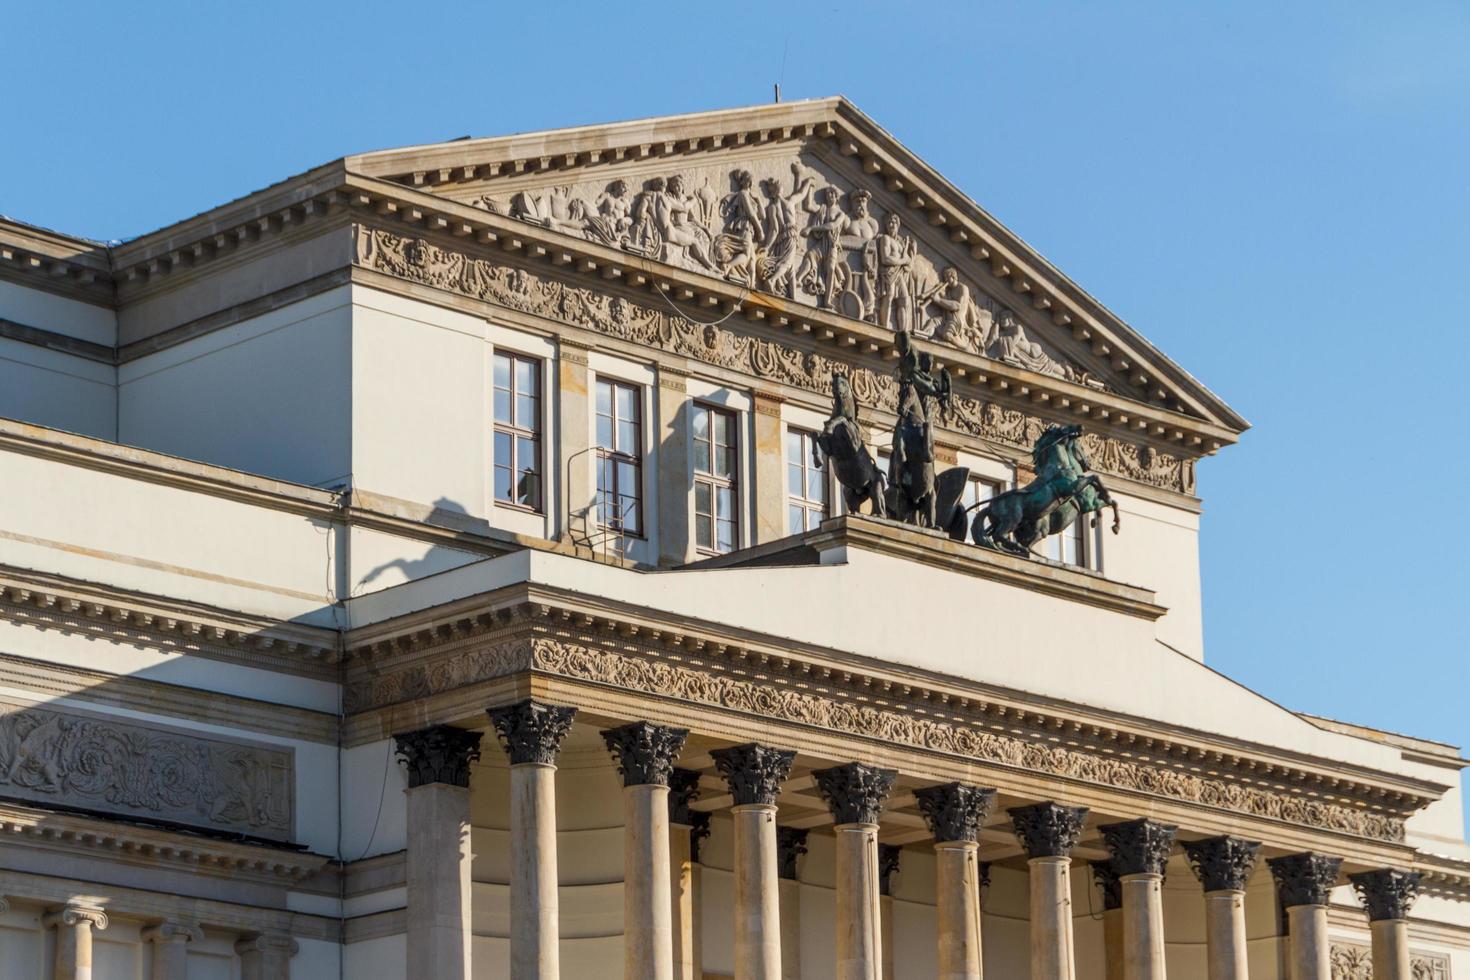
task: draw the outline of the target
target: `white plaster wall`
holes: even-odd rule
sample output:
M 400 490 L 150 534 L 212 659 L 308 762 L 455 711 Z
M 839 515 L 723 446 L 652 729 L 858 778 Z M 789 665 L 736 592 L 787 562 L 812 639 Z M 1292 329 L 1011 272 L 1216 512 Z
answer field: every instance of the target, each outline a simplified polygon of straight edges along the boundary
M 118 331 L 116 315 L 111 309 L 6 281 L 0 281 L 0 317 L 27 326 L 106 346 L 116 346 Z
M 406 935 L 397 934 L 346 944 L 342 951 L 343 976 L 352 980 L 413 980 L 415 974 L 408 969 L 407 958 Z M 324 980 L 320 975 L 298 972 L 293 962 L 292 980 Z M 329 973 L 325 980 L 334 980 L 336 973 Z
M 342 829 L 341 854 L 344 861 L 350 863 L 371 857 L 403 851 L 407 845 L 406 812 L 407 771 L 396 758 L 392 738 L 344 749 L 342 753 Z
M 1141 586 L 1156 591 L 1158 603 L 1170 611 L 1158 622 L 1157 638 L 1196 660 L 1204 660 L 1201 588 L 1198 543 L 1199 515 L 1185 510 L 1111 490 L 1121 509 L 1121 533 L 1111 534 L 1111 509 L 1098 514 L 1102 524 L 1102 572 L 1111 579 Z
M 99 438 L 112 439 L 116 434 L 116 369 L 111 365 L 8 338 L 0 338 L 0 417 L 7 417 Z
M 123 364 L 119 367 L 119 441 L 183 457 L 306 484 L 327 486 L 345 481 L 351 472 L 352 331 L 349 287 L 340 287 Z

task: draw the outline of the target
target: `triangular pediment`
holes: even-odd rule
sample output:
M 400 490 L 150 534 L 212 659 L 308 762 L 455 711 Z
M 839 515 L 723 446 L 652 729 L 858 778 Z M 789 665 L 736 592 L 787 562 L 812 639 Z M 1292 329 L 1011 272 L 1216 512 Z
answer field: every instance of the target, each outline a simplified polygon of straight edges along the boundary
M 1245 421 L 845 101 L 826 99 L 386 151 L 346 159 L 349 171 L 396 182 L 560 234 L 621 250 L 638 260 L 717 278 L 786 302 L 823 309 L 892 330 L 907 329 L 934 342 L 1021 369 L 1189 414 L 1239 431 Z

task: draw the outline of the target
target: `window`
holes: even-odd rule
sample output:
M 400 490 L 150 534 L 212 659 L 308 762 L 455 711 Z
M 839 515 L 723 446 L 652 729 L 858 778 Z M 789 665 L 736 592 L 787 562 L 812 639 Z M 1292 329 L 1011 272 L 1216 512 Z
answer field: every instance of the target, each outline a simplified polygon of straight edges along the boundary
M 1095 514 L 1083 514 L 1069 527 L 1060 533 L 1049 536 L 1040 543 L 1040 552 L 1046 557 L 1065 564 L 1096 570 L 1100 570 L 1100 536 L 1092 526 Z
M 702 551 L 724 553 L 738 548 L 738 463 L 737 416 L 731 412 L 696 403 L 692 410 L 696 548 Z
M 597 498 L 599 523 L 634 536 L 642 536 L 642 455 L 641 390 L 635 386 L 599 378 L 596 385 L 596 431 L 598 451 Z
M 789 427 L 786 436 L 786 447 L 788 482 L 788 534 L 797 534 L 816 527 L 830 515 L 827 476 L 825 468 L 818 469 L 814 464 L 812 451 L 815 441 L 815 433 Z
M 1002 491 L 1004 485 L 1000 482 L 986 479 L 972 475 L 967 480 L 961 503 L 967 510 L 973 507 L 978 510 L 977 506 L 991 499 Z M 973 521 L 974 510 L 969 513 Z
M 539 511 L 542 506 L 540 407 L 541 362 L 515 354 L 496 352 L 493 357 L 493 494 L 497 503 Z

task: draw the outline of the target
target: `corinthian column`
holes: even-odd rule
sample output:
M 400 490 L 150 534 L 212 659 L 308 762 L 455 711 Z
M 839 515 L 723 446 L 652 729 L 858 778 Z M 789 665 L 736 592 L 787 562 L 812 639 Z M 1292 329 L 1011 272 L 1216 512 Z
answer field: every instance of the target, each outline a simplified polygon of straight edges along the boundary
M 955 783 L 917 789 L 914 795 L 935 842 L 938 933 L 938 980 L 982 980 L 982 958 L 980 896 L 980 872 L 978 858 L 979 834 L 995 803 L 996 791 Z
M 107 928 L 108 918 L 101 908 L 76 904 L 72 904 L 48 913 L 43 919 L 43 926 L 56 929 L 54 980 L 93 980 L 93 930 L 101 931 Z
M 528 700 L 487 711 L 510 762 L 510 839 L 511 860 L 510 909 L 511 923 L 510 952 L 512 980 L 556 980 L 559 976 L 559 912 L 557 846 L 555 815 L 555 762 L 561 743 L 574 719 L 576 709 Z
M 1382 869 L 1348 876 L 1369 916 L 1372 939 L 1373 977 L 1377 980 L 1412 980 L 1413 976 L 1409 954 L 1407 917 L 1418 892 L 1421 877 L 1420 873 L 1393 869 Z
M 1207 980 L 1248 980 L 1248 955 L 1244 903 L 1245 891 L 1262 844 L 1229 836 L 1219 836 L 1183 844 L 1187 856 L 1204 889 L 1205 901 L 1208 967 Z
M 442 725 L 395 736 L 398 757 L 406 764 L 408 775 L 406 821 L 408 833 L 406 867 L 408 961 L 428 975 L 445 980 L 471 980 L 471 866 L 469 784 L 470 763 L 479 758 L 481 734 Z
M 247 936 L 235 943 L 235 950 L 240 957 L 241 969 L 240 980 L 290 980 L 290 961 L 298 951 L 298 943 L 288 935 L 280 933 L 266 933 Z
M 881 970 L 883 980 L 894 980 L 895 973 L 894 906 L 892 895 L 892 876 L 900 870 L 902 855 L 902 846 L 879 843 L 878 848 L 878 857 L 881 952 L 882 957 Z
M 186 980 L 188 971 L 187 956 L 189 944 L 202 942 L 203 932 L 197 925 L 166 922 L 149 926 L 142 930 L 141 937 L 152 949 L 150 980 Z
M 733 800 L 734 864 L 734 980 L 780 980 L 781 966 L 776 814 L 776 796 L 791 767 L 796 752 L 751 743 L 711 751 L 712 757 L 722 777 L 727 781 Z
M 674 972 L 674 980 L 702 980 L 702 968 L 695 960 L 695 928 L 697 895 L 695 889 L 695 861 L 696 847 L 693 838 L 695 814 L 690 805 L 700 796 L 700 772 L 676 768 L 671 772 L 669 797 L 670 845 L 670 875 Z
M 779 889 L 779 912 L 781 920 L 781 934 L 782 980 L 801 980 L 801 888 L 798 872 L 798 859 L 807 852 L 808 830 L 789 827 L 777 827 L 777 842 Z
M 881 980 L 882 961 L 877 842 L 878 822 L 882 807 L 896 777 L 896 771 L 853 763 L 813 772 L 818 788 L 834 816 L 836 897 L 836 980 Z
M 1331 890 L 1336 885 L 1342 859 L 1309 852 L 1271 858 L 1267 861 L 1276 884 L 1282 905 L 1287 910 L 1290 935 L 1290 975 L 1293 980 L 1331 980 L 1330 947 L 1327 931 L 1327 913 Z
M 1123 914 L 1124 980 L 1165 980 L 1166 974 L 1163 928 L 1162 885 L 1165 869 L 1178 827 L 1147 819 L 1139 819 L 1098 827 L 1112 858 L 1112 866 L 1119 876 Z
M 1079 838 L 1088 809 L 1047 802 L 1009 809 L 1017 838 L 1028 853 L 1030 872 L 1030 940 L 1032 980 L 1075 980 L 1076 972 L 1070 889 L 1070 853 Z
M 1104 980 L 1123 980 L 1124 972 L 1124 939 L 1121 882 L 1110 861 L 1092 861 L 1090 865 L 1095 882 L 1102 894 L 1103 906 L 1104 946 Z
M 601 732 L 623 775 L 626 825 L 624 859 L 625 945 L 624 980 L 673 980 L 673 951 L 668 812 L 669 781 L 675 760 L 688 735 L 687 729 L 637 722 Z

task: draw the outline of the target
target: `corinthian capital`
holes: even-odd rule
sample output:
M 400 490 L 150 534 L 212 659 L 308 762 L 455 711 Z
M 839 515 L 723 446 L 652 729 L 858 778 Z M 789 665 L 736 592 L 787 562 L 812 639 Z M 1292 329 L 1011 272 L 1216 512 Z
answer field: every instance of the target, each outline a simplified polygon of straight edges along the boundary
M 527 764 L 554 765 L 562 741 L 568 731 L 576 713 L 576 708 L 546 704 L 529 699 L 509 706 L 488 709 L 487 713 L 495 729 L 512 765 Z
M 1030 858 L 1055 857 L 1067 857 L 1078 841 L 1088 810 L 1084 807 L 1067 807 L 1050 801 L 1007 810 L 1012 819 L 1015 834 Z
M 1109 851 L 1114 869 L 1120 877 L 1138 874 L 1163 874 L 1178 827 L 1145 818 L 1100 826 L 1099 830 Z
M 191 923 L 163 922 L 143 928 L 141 938 L 146 942 L 158 944 L 186 944 L 202 942 L 204 933 L 199 926 Z
M 978 842 L 980 831 L 994 806 L 997 791 L 955 782 L 916 789 L 915 794 L 920 810 L 936 842 Z
M 1330 895 L 1339 875 L 1342 859 L 1311 852 L 1305 852 L 1269 859 L 1267 863 L 1275 880 L 1282 906 L 1286 908 L 1310 905 L 1328 905 Z
M 1102 894 L 1104 911 L 1120 910 L 1122 906 L 1121 880 L 1111 861 L 1092 861 L 1090 866 L 1095 882 Z
M 795 751 L 774 748 L 753 743 L 712 750 L 711 755 L 720 774 L 727 781 L 735 805 L 775 804 L 781 784 L 788 775 L 795 756 Z
M 808 849 L 807 843 L 808 829 L 788 827 L 777 827 L 777 854 L 778 876 L 783 879 L 794 881 L 798 879 L 797 863 L 800 856 L 806 854 Z
M 436 726 L 395 736 L 396 752 L 407 768 L 409 789 L 431 784 L 444 784 L 466 788 L 469 784 L 469 768 L 472 761 L 479 760 L 481 733 L 464 730 L 445 725 Z
M 669 782 L 670 790 L 668 801 L 670 824 L 692 828 L 694 811 L 690 808 L 700 794 L 700 782 L 701 775 L 698 771 L 676 768 L 671 773 Z
M 1349 879 L 1368 913 L 1370 921 L 1378 921 L 1406 919 L 1413 902 L 1417 898 L 1421 877 L 1421 873 L 1394 869 L 1382 869 L 1350 875 Z
M 1262 844 L 1231 836 L 1218 836 L 1197 841 L 1185 841 L 1183 847 L 1189 861 L 1205 892 L 1245 890 Z
M 897 775 L 896 770 L 876 768 L 858 762 L 812 772 L 820 794 L 831 810 L 835 824 L 877 823 L 884 803 Z
M 604 740 L 623 776 L 625 787 L 644 785 L 668 786 L 674 762 L 680 752 L 689 733 L 687 729 L 657 725 L 647 722 L 636 722 L 601 732 Z

